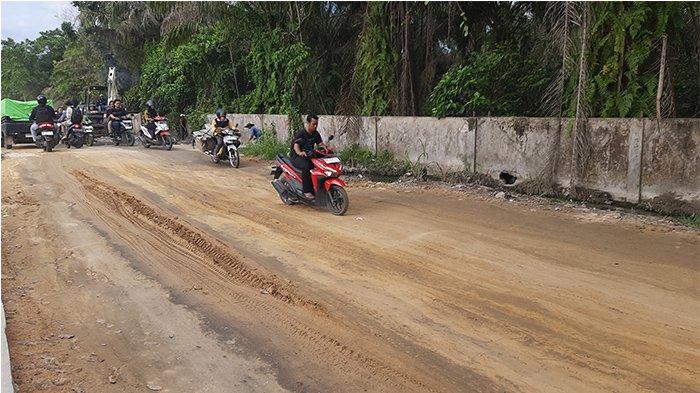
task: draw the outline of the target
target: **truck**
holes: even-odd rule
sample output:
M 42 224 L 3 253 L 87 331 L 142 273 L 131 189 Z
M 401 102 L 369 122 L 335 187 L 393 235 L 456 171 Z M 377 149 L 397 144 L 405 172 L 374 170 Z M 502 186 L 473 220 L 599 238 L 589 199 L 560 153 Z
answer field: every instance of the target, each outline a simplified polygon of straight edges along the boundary
M 29 143 L 34 144 L 31 134 L 30 127 L 32 123 L 28 118 L 33 108 L 38 105 L 37 101 L 20 101 L 7 98 L 2 98 L 0 105 L 2 139 L 2 146 L 10 150 L 14 144 Z M 50 99 L 47 104 L 53 106 L 53 103 Z

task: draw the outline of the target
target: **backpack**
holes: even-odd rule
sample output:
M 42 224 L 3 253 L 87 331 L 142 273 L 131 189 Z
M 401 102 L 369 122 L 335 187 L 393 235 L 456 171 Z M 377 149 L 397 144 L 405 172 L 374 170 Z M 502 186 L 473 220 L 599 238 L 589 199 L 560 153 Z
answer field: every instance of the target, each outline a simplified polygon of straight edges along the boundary
M 72 110 L 72 112 L 70 120 L 71 124 L 81 124 L 83 119 L 83 115 L 81 110 L 77 107 Z
M 36 107 L 35 117 L 35 121 L 39 124 L 40 123 L 46 123 L 54 121 L 55 113 L 50 106 L 40 106 Z

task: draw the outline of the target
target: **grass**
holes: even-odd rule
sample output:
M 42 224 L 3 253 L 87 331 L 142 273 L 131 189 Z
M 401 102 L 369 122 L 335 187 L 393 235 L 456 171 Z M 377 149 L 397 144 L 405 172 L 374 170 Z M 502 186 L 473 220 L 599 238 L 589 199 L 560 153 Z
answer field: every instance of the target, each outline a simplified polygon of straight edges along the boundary
M 257 142 L 249 144 L 240 150 L 245 155 L 258 157 L 269 160 L 272 160 L 276 158 L 277 154 L 289 154 L 289 145 L 278 140 L 273 133 L 264 131 L 262 137 Z
M 686 216 L 682 216 L 679 221 L 688 226 L 700 229 L 700 215 L 695 214 L 695 215 Z
M 409 165 L 403 161 L 397 159 L 390 151 L 384 150 L 375 155 L 371 150 L 361 147 L 356 144 L 354 144 L 337 153 L 341 160 L 346 166 L 358 168 L 362 171 L 370 175 L 391 176 L 400 176 L 411 170 Z

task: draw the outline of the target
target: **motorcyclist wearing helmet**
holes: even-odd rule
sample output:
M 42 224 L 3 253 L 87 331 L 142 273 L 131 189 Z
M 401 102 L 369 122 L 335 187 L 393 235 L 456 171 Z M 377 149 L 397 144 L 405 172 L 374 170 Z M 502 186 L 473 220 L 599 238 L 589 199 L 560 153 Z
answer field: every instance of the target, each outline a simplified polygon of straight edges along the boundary
M 155 132 L 156 126 L 154 120 L 158 115 L 153 100 L 149 99 L 146 103 L 147 107 L 143 115 L 143 119 L 146 124 L 145 126 L 151 135 L 151 137 L 155 136 Z
M 33 108 L 29 116 L 29 120 L 33 122 L 30 128 L 31 134 L 34 141 L 38 146 L 37 137 L 37 132 L 39 124 L 46 123 L 54 123 L 56 116 L 55 110 L 51 106 L 47 104 L 47 98 L 42 94 L 37 97 L 37 101 L 38 105 Z
M 224 144 L 222 131 L 226 129 L 231 128 L 231 121 L 226 117 L 227 113 L 224 108 L 217 109 L 215 118 L 212 120 L 211 127 L 213 135 L 216 139 L 216 144 L 210 153 L 214 159 L 215 162 L 218 162 L 218 157 L 216 153 L 222 148 Z

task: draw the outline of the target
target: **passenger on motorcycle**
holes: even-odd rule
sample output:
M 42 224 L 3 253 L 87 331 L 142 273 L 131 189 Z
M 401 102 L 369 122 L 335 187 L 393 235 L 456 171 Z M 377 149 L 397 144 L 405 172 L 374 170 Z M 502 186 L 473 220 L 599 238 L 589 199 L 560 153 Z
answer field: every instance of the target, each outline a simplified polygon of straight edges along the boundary
M 154 119 L 159 115 L 155 108 L 153 100 L 148 100 L 146 103 L 147 108 L 144 112 L 143 119 L 146 124 L 145 127 L 153 137 L 155 134 L 156 125 Z
M 29 120 L 33 122 L 30 128 L 31 134 L 34 141 L 39 147 L 40 145 L 37 139 L 37 132 L 39 124 L 46 123 L 54 123 L 56 117 L 56 113 L 54 109 L 49 105 L 47 105 L 47 98 L 42 94 L 37 97 L 38 105 L 33 108 L 29 116 Z
M 290 159 L 292 164 L 301 171 L 301 174 L 304 196 L 309 199 L 314 199 L 314 194 L 313 185 L 310 171 L 313 166 L 311 159 L 308 153 L 313 151 L 316 145 L 325 148 L 325 146 L 320 135 L 317 130 L 318 124 L 318 116 L 314 114 L 307 115 L 305 128 L 299 131 L 293 138 L 290 154 Z
M 230 120 L 226 117 L 227 113 L 225 109 L 221 108 L 217 109 L 215 118 L 212 120 L 211 127 L 214 138 L 216 138 L 216 144 L 210 153 L 214 159 L 215 162 L 218 162 L 218 157 L 216 153 L 222 148 L 224 144 L 222 131 L 226 129 L 232 128 Z
M 62 125 L 64 132 L 63 140 L 67 139 L 72 131 L 72 124 L 82 124 L 83 116 L 82 111 L 77 106 L 79 102 L 75 99 L 71 99 L 66 102 L 66 109 L 64 113 L 64 120 Z
M 109 108 L 106 113 L 108 121 L 112 131 L 117 139 L 121 139 L 124 129 L 122 122 L 123 117 L 127 116 L 127 112 L 123 106 L 121 100 L 117 99 L 114 102 L 114 108 Z

